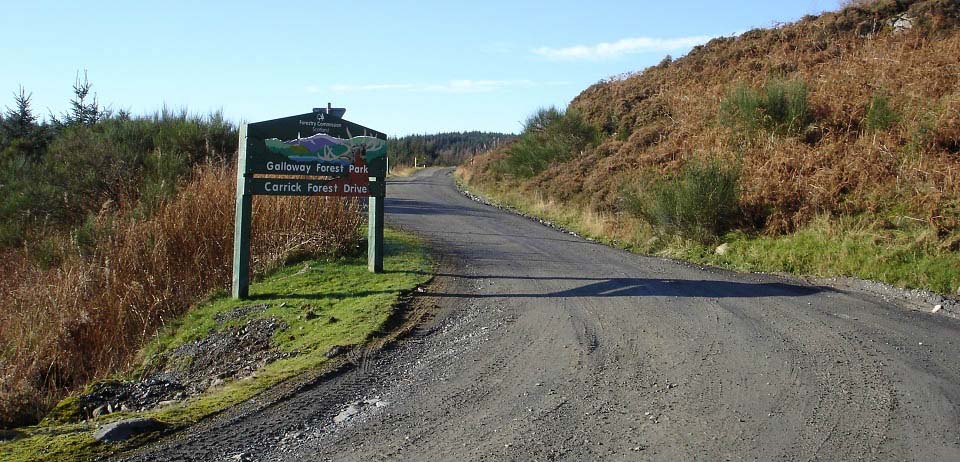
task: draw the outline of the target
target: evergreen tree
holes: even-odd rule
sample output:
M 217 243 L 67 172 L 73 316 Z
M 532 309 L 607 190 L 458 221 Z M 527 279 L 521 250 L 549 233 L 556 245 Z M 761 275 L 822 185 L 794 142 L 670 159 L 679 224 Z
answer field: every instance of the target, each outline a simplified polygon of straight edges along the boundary
M 24 88 L 21 86 L 18 93 L 14 93 L 15 105 L 14 109 L 8 108 L 2 124 L 4 135 L 8 140 L 13 140 L 19 138 L 29 138 L 35 129 L 36 125 L 36 118 L 33 114 L 29 104 L 33 94 L 27 94 Z
M 58 128 L 75 125 L 93 125 L 99 121 L 104 117 L 105 113 L 99 106 L 95 93 L 91 95 L 91 91 L 92 85 L 89 81 L 87 71 L 84 71 L 82 80 L 78 72 L 73 86 L 74 96 L 70 103 L 70 111 L 65 113 L 59 118 L 52 116 L 50 117 Z
M 7 154 L 21 154 L 34 161 L 38 160 L 42 155 L 46 147 L 46 141 L 45 128 L 37 123 L 37 119 L 30 107 L 32 95 L 27 93 L 25 89 L 21 86 L 18 93 L 14 94 L 15 108 L 8 108 L 5 115 L 0 123 L 0 131 L 2 131 L 2 144 L 0 148 Z

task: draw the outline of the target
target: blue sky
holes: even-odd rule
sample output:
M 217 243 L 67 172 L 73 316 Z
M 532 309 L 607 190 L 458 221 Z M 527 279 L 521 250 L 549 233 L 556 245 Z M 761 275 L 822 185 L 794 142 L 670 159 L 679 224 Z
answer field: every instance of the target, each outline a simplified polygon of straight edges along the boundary
M 838 0 L 726 1 L 696 0 L 646 1 L 509 1 L 459 2 L 426 0 L 313 2 L 243 1 L 84 2 L 0 0 L 0 63 L 0 107 L 12 106 L 14 93 L 21 84 L 33 95 L 34 110 L 42 114 L 66 111 L 76 73 L 85 69 L 101 104 L 142 114 L 164 106 L 202 113 L 220 109 L 232 120 L 257 121 L 301 113 L 330 102 L 349 109 L 345 118 L 392 135 L 471 130 L 518 132 L 524 119 L 540 106 L 564 106 L 587 86 L 614 75 L 640 70 L 660 61 L 666 53 L 677 57 L 710 38 L 796 20 L 804 15 L 837 9 Z

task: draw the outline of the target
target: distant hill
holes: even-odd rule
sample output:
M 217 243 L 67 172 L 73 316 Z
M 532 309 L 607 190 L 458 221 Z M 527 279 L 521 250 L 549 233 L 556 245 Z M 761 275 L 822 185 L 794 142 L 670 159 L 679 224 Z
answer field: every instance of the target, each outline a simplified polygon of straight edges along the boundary
M 495 148 L 515 138 L 515 135 L 509 134 L 474 131 L 470 132 L 460 132 L 442 133 L 426 135 L 410 135 L 388 140 L 388 157 L 393 165 L 412 165 L 415 157 L 418 163 L 432 166 L 439 165 L 457 165 L 479 153 Z

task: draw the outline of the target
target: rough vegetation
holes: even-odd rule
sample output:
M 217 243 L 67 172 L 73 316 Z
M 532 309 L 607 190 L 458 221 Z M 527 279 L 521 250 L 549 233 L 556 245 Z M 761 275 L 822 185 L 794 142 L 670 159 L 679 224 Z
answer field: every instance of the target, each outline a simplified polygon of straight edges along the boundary
M 40 123 L 29 106 L 30 96 L 23 89 L 0 121 L 0 302 L 4 308 L 0 314 L 0 427 L 36 422 L 59 399 L 94 379 L 124 368 L 144 342 L 201 298 L 229 284 L 234 212 L 236 128 L 216 114 L 206 117 L 164 111 L 153 116 L 137 117 L 102 110 L 90 92 L 89 82 L 78 79 L 70 112 Z M 341 255 L 357 248 L 361 217 L 358 204 L 349 200 L 256 198 L 252 247 L 254 273 L 261 274 L 291 259 L 314 255 Z
M 960 3 L 955 0 L 895 1 L 866 1 L 776 28 L 751 30 L 736 37 L 717 38 L 676 60 L 668 59 L 644 71 L 600 82 L 583 91 L 567 108 L 600 133 L 596 142 L 561 147 L 562 153 L 538 154 L 539 160 L 528 160 L 526 148 L 545 132 L 527 128 L 516 143 L 466 163 L 460 173 L 472 186 L 499 191 L 517 191 L 520 195 L 601 217 L 613 239 L 631 242 L 643 251 L 667 252 L 668 239 L 650 237 L 685 230 L 678 223 L 693 221 L 710 233 L 700 241 L 723 240 L 730 229 L 738 230 L 737 236 L 783 237 L 824 222 L 853 223 L 876 236 L 868 245 L 879 247 L 902 240 L 900 234 L 912 235 L 915 243 L 906 256 L 879 260 L 902 266 L 895 271 L 870 267 L 871 273 L 892 274 L 881 278 L 911 285 L 924 284 L 923 278 L 901 278 L 905 272 L 922 270 L 913 263 L 931 257 L 950 259 L 960 248 L 960 42 Z M 952 292 L 960 285 L 960 275 L 955 274 L 927 288 Z M 563 136 L 548 136 L 548 146 L 580 132 L 556 125 Z M 730 172 L 736 172 L 734 185 L 728 185 Z M 535 169 L 516 167 L 541 162 Z M 725 201 L 712 202 L 721 191 Z M 684 219 L 679 212 L 699 215 Z M 736 204 L 728 202 L 733 190 Z
M 90 95 L 91 84 L 84 79 L 75 85 L 71 111 L 50 121 L 40 122 L 30 107 L 30 96 L 22 88 L 0 123 L 0 248 L 29 246 L 36 252 L 44 252 L 45 236 L 77 228 L 79 246 L 90 244 L 89 230 L 80 225 L 102 212 L 112 212 L 119 209 L 135 210 L 140 216 L 150 215 L 157 205 L 172 195 L 181 181 L 190 175 L 193 167 L 205 162 L 225 162 L 237 150 L 237 129 L 217 112 L 206 117 L 192 115 L 185 111 L 164 110 L 149 116 L 134 117 L 124 111 L 116 112 L 104 111 Z M 40 258 L 56 258 L 56 255 L 36 255 Z
M 430 279 L 432 263 L 421 240 L 387 229 L 385 235 L 384 273 L 368 273 L 365 255 L 359 254 L 335 258 L 310 259 L 282 267 L 250 285 L 251 300 L 235 300 L 224 294 L 199 302 L 187 312 L 166 322 L 129 362 L 131 367 L 96 381 L 59 402 L 38 425 L 19 428 L 14 432 L 0 432 L 0 437 L 16 439 L 0 445 L 0 461 L 53 461 L 104 460 L 108 455 L 128 450 L 159 434 L 148 434 L 126 443 L 99 444 L 93 435 L 113 423 L 140 418 L 151 419 L 174 431 L 257 396 L 256 405 L 267 405 L 295 388 L 311 382 L 337 364 L 356 360 L 362 346 L 381 345 L 393 336 L 397 325 L 424 313 L 399 309 L 398 299 Z M 300 377 L 277 391 L 273 386 L 295 377 Z
M 3 286 L 0 290 L 0 301 L 6 308 L 0 316 L 0 342 L 3 346 L 3 380 L 0 386 L 0 413 L 8 423 L 24 423 L 36 420 L 63 395 L 95 378 L 124 368 L 146 338 L 208 293 L 229 286 L 232 253 L 234 172 L 228 165 L 203 165 L 173 199 L 160 205 L 154 214 L 142 221 L 104 212 L 90 222 L 98 237 L 89 250 L 81 251 L 75 245 L 74 235 L 66 234 L 50 240 L 59 262 L 51 268 L 33 261 L 28 251 L 9 251 L 2 269 Z M 297 255 L 341 253 L 356 246 L 361 215 L 355 202 L 326 199 L 259 198 L 255 199 L 252 247 L 254 273 L 260 274 Z

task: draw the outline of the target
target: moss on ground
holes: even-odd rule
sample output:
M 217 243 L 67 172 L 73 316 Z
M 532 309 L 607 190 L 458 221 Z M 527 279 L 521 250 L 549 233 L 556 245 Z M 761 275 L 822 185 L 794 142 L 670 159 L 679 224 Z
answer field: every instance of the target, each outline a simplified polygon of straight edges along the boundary
M 55 408 L 51 410 L 43 420 L 42 425 L 48 426 L 53 425 L 73 423 L 82 419 L 82 415 L 80 405 L 80 401 L 78 396 L 71 396 L 62 400 Z
M 53 415 L 37 426 L 19 429 L 26 436 L 0 445 L 0 459 L 6 462 L 27 461 L 64 461 L 87 460 L 128 449 L 137 443 L 110 445 L 96 442 L 92 436 L 97 427 L 108 422 L 139 416 L 155 418 L 176 428 L 186 426 L 244 401 L 274 385 L 308 371 L 322 368 L 329 360 L 325 355 L 331 347 L 362 345 L 384 329 L 400 296 L 428 280 L 432 271 L 432 264 L 425 247 L 414 237 L 387 229 L 384 272 L 376 275 L 367 272 L 365 256 L 333 260 L 309 260 L 282 269 L 250 287 L 250 300 L 233 300 L 223 294 L 212 297 L 166 327 L 141 353 L 141 367 L 127 373 L 126 377 L 134 377 L 142 370 L 149 368 L 154 359 L 186 343 L 203 338 L 213 332 L 257 318 L 274 318 L 284 322 L 287 327 L 274 333 L 273 345 L 280 350 L 297 354 L 266 365 L 250 376 L 213 387 L 203 394 L 172 405 L 141 413 L 120 412 L 77 423 L 79 412 L 76 396 L 64 400 Z M 267 308 L 225 323 L 217 323 L 215 316 L 250 304 L 266 304 Z

